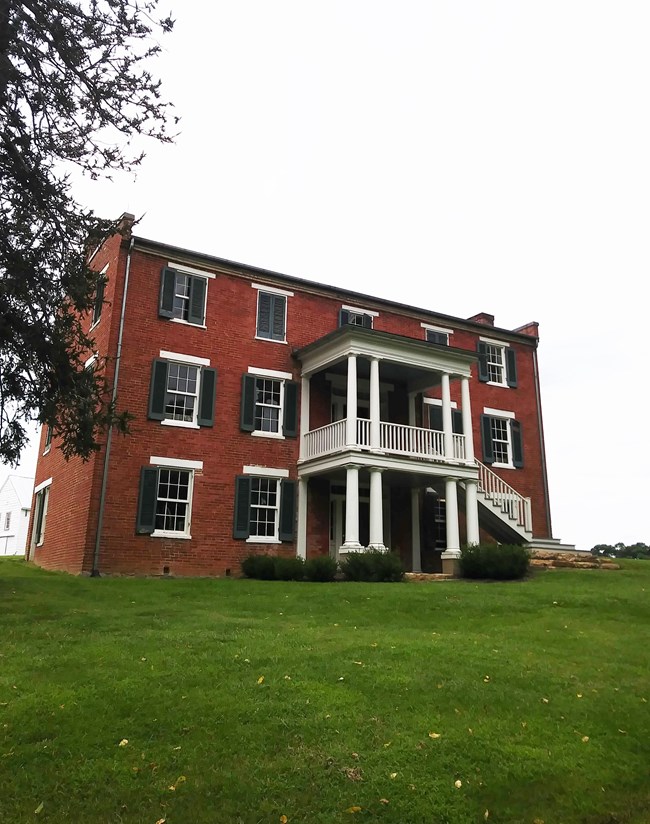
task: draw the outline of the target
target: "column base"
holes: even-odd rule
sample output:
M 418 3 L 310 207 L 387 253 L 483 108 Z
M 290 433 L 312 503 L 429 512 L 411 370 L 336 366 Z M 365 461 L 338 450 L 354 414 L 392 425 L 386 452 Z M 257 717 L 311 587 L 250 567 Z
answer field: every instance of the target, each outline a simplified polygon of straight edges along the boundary
M 362 551 L 366 548 L 357 542 L 345 542 L 339 549 L 339 555 L 343 555 L 349 552 L 357 552 Z
M 386 552 L 386 553 L 390 551 L 391 550 L 382 543 L 381 544 L 377 543 L 379 544 L 369 544 L 367 548 L 369 550 L 375 551 Z
M 460 550 L 446 550 L 441 554 L 442 562 L 442 570 L 443 574 L 450 575 L 454 577 L 459 577 L 460 573 L 459 560 L 460 554 Z

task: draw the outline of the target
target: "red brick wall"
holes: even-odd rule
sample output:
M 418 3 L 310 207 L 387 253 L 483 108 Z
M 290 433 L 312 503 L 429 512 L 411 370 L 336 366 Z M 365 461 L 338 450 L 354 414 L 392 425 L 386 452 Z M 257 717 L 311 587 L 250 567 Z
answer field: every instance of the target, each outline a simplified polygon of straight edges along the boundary
M 288 301 L 287 344 L 255 339 L 257 293 L 250 282 L 264 282 L 263 275 L 221 273 L 208 281 L 207 330 L 158 317 L 160 270 L 167 260 L 136 249 L 132 254 L 118 396 L 119 406 L 135 414 L 130 437 L 113 436 L 99 567 L 103 572 L 170 574 L 208 575 L 238 572 L 241 560 L 253 550 L 295 553 L 295 543 L 262 547 L 232 538 L 235 479 L 248 464 L 289 470 L 290 478 L 297 479 L 298 438 L 278 439 L 255 437 L 240 430 L 241 377 L 251 366 L 288 372 L 299 382 L 301 372 L 291 353 L 337 328 L 340 303 L 359 303 L 342 294 L 314 293 L 297 285 L 275 284 L 296 292 Z M 62 461 L 55 442 L 51 454 L 40 459 L 35 483 L 53 476 L 45 544 L 36 554 L 37 564 L 77 572 L 91 569 L 104 452 L 86 464 Z M 480 459 L 480 416 L 484 406 L 512 410 L 523 425 L 525 468 L 499 473 L 521 493 L 532 497 L 535 535 L 545 536 L 545 507 L 534 387 L 533 354 L 535 340 L 510 342 L 517 352 L 519 385 L 515 390 L 471 382 L 475 451 Z M 197 430 L 166 426 L 147 418 L 152 362 L 162 350 L 206 358 L 218 371 L 215 427 Z M 150 456 L 203 461 L 203 471 L 195 473 L 190 540 L 166 539 L 134 534 L 141 467 L 150 465 Z M 95 263 L 98 270 L 109 261 L 107 300 L 95 337 L 100 354 L 115 353 L 127 246 L 115 238 L 98 254 Z M 320 478 L 309 481 L 308 555 L 328 552 L 329 481 Z M 391 311 L 369 299 L 361 307 L 378 311 L 375 329 L 424 339 L 421 322 L 432 322 L 427 317 Z M 310 429 L 330 422 L 329 385 L 320 374 L 313 379 L 311 388 Z M 410 560 L 410 500 L 407 492 L 394 491 L 393 499 L 405 499 L 393 521 L 393 537 Z M 451 345 L 475 351 L 479 333 L 488 333 L 484 327 L 473 331 L 458 329 L 451 338 Z M 407 401 L 396 392 L 391 399 L 391 420 L 407 421 Z M 452 398 L 460 404 L 460 381 L 452 382 Z M 499 337 L 498 330 L 489 330 L 490 336 Z

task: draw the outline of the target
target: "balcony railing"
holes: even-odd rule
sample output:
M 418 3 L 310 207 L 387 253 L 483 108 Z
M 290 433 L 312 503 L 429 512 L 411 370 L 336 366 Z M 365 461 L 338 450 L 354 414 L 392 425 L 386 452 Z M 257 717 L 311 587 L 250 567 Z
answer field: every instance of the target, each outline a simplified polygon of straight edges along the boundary
M 442 461 L 449 459 L 445 456 L 444 434 L 440 431 L 394 423 L 380 422 L 379 442 L 377 449 L 386 453 L 401 455 L 412 458 Z M 306 433 L 303 440 L 303 459 L 308 460 L 341 451 L 352 446 L 365 451 L 370 450 L 370 420 L 361 418 L 357 420 L 356 444 L 346 444 L 347 427 L 345 419 Z M 465 460 L 465 435 L 454 434 L 452 438 L 453 448 L 452 460 Z

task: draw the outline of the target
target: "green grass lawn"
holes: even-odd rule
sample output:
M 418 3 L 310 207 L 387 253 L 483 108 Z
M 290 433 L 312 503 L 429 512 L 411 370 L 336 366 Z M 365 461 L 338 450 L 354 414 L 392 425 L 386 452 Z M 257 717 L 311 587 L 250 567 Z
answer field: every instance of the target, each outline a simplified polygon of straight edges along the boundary
M 81 579 L 31 568 L 20 560 L 0 560 L 0 822 L 122 822 L 182 824 L 245 822 L 379 822 L 440 824 L 538 822 L 549 824 L 650 823 L 650 562 L 627 562 L 621 571 L 551 571 L 521 583 L 319 584 L 224 580 Z

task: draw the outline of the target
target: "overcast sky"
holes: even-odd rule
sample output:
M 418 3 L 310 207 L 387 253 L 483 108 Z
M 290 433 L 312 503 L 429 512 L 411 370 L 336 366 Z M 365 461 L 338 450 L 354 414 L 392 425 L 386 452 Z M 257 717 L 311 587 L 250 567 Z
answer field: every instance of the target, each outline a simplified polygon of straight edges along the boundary
M 646 331 L 650 209 L 650 2 L 585 0 L 413 0 L 399 3 L 376 0 L 193 2 L 175 3 L 176 29 L 161 42 L 166 53 L 155 65 L 182 121 L 175 146 L 152 145 L 136 179 L 117 176 L 112 183 L 79 183 L 79 200 L 107 218 L 128 210 L 143 217 L 136 234 L 195 250 L 464 317 L 483 311 L 494 314 L 497 326 L 513 328 L 535 319 L 540 325 L 540 364 L 554 535 L 587 550 L 596 543 L 650 541 L 648 522 L 647 335 Z M 32 471 L 33 448 L 20 471 Z

